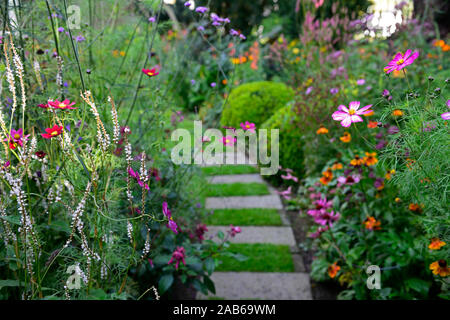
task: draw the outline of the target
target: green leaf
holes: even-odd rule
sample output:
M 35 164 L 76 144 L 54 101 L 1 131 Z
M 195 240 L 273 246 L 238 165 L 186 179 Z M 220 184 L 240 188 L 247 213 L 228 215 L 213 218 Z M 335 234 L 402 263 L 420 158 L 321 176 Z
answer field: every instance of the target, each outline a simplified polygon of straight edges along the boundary
M 217 234 L 218 238 L 222 240 L 224 239 L 224 233 L 221 231 L 220 230 Z
M 212 258 L 207 258 L 204 263 L 206 271 L 210 275 L 214 272 L 215 266 L 215 260 Z
M 20 284 L 18 280 L 0 280 L 0 289 L 4 287 L 15 287 L 20 286 Z
M 406 280 L 406 285 L 413 290 L 419 293 L 423 294 L 427 294 L 428 291 L 431 284 L 430 283 L 430 282 L 417 278 L 411 278 Z
M 172 274 L 166 274 L 161 277 L 158 284 L 160 294 L 164 294 L 172 285 L 174 280 L 174 278 Z
M 212 292 L 214 294 L 216 293 L 215 286 L 213 282 L 209 277 L 205 276 L 204 279 L 204 284 L 208 290 Z

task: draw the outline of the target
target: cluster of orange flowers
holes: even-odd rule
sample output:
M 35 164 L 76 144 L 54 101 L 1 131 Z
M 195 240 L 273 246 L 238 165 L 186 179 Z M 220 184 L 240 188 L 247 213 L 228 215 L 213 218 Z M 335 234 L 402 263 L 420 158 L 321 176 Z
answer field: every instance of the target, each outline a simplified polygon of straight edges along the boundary
M 344 132 L 343 136 L 341 137 L 340 138 L 341 141 L 345 143 L 349 143 L 350 142 L 352 138 L 351 139 L 351 134 L 348 132 Z
M 450 51 L 450 45 L 446 44 L 444 40 L 435 40 L 433 44 L 436 47 L 440 47 L 443 52 L 447 52 Z
M 328 276 L 329 274 L 330 278 L 335 278 L 341 268 L 338 264 L 337 266 L 337 262 L 334 262 L 333 264 L 329 266 L 327 272 L 328 270 Z
M 331 168 L 328 168 L 327 170 L 322 173 L 322 178 L 321 176 L 320 181 L 323 185 L 327 185 L 332 181 L 333 177 L 333 174 Z
M 366 156 L 362 158 L 358 155 L 355 155 L 354 160 L 353 158 L 350 162 L 350 165 L 355 166 L 360 166 L 364 165 L 371 166 L 375 165 L 378 161 L 376 152 L 368 153 L 370 152 L 365 152 L 365 154 Z
M 367 217 L 363 223 L 364 224 L 366 229 L 371 230 L 380 230 L 381 228 L 381 222 L 377 220 L 372 216 L 368 217 Z
M 410 211 L 414 212 L 421 213 L 423 209 L 423 205 L 421 205 L 414 203 L 410 203 L 408 208 L 409 208 Z
M 259 56 L 260 53 L 259 44 L 256 40 L 251 47 L 250 46 L 249 51 L 245 52 L 244 55 L 242 55 L 238 57 L 232 58 L 231 61 L 234 65 L 244 64 L 248 61 L 252 61 L 251 65 L 250 66 L 253 70 L 257 70 L 258 68 Z M 232 55 L 233 57 L 236 52 L 232 43 L 230 43 L 228 48 L 231 48 L 230 53 L 231 57 Z

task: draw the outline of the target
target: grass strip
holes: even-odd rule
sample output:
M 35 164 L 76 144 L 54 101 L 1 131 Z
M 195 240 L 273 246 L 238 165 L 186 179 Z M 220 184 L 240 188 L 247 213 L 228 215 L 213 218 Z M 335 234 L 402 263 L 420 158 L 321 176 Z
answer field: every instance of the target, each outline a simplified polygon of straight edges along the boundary
M 232 224 L 238 226 L 282 226 L 282 221 L 277 209 L 215 209 L 213 214 L 209 215 L 205 221 L 206 225 L 211 225 L 224 226 Z

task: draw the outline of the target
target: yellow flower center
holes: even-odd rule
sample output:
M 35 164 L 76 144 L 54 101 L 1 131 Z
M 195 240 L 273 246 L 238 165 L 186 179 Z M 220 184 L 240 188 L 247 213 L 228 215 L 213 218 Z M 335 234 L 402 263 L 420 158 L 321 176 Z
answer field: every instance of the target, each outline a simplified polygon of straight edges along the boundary
M 229 139 L 224 140 L 227 142 L 225 143 L 229 143 Z
M 353 115 L 357 112 L 353 109 L 350 109 L 349 112 L 350 115 Z
M 14 139 L 20 139 L 20 135 L 16 133 L 14 136 Z
M 51 134 L 51 136 L 55 136 L 59 134 L 58 133 L 57 131 L 53 131 Z
M 63 108 L 67 106 L 63 103 L 60 103 L 59 106 L 61 108 Z
M 250 125 L 246 125 L 246 128 L 250 128 Z
M 404 59 L 401 59 L 397 61 L 397 65 L 400 65 L 404 63 Z

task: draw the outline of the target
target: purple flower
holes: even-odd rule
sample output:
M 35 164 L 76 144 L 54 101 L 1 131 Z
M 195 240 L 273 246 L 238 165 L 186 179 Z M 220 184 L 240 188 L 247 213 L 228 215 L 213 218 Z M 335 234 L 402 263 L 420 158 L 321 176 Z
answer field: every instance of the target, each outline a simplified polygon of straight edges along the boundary
M 357 82 L 357 85 L 364 85 L 366 81 L 364 80 L 366 79 L 361 79 L 357 80 L 356 84 Z
M 375 182 L 374 183 L 374 187 L 379 190 L 383 189 L 384 187 L 384 179 L 382 178 L 376 178 Z
M 230 228 L 232 228 L 228 231 L 231 237 L 233 237 L 237 234 L 241 232 L 241 228 L 239 227 L 235 227 L 232 225 L 230 225 Z
M 448 102 L 446 103 L 447 107 L 449 107 L 450 109 L 450 99 L 446 101 Z
M 206 7 L 205 7 L 200 6 L 196 8 L 195 11 L 199 13 L 203 13 L 202 14 L 206 13 L 209 9 Z
M 59 27 L 58 30 L 58 32 L 62 33 L 63 31 L 64 33 L 64 28 L 63 27 Z
M 340 214 L 336 212 L 336 214 L 332 209 L 331 211 L 327 211 L 318 215 L 317 214 L 314 218 L 314 220 L 317 224 L 324 225 L 322 226 L 328 225 L 332 228 L 333 222 L 337 221 L 340 217 Z
M 177 248 L 173 253 L 171 258 L 168 263 L 169 264 L 173 264 L 171 263 L 175 262 L 175 269 L 178 270 L 179 264 L 181 261 L 183 264 L 187 264 L 185 262 L 185 249 L 182 247 L 177 247 Z
M 152 23 L 156 22 L 156 18 L 153 16 L 151 17 L 147 20 L 151 23 Z
M 441 114 L 442 119 L 446 120 L 450 120 L 450 112 L 446 112 L 446 113 Z
M 347 176 L 342 176 L 337 178 L 338 184 L 338 186 L 346 185 L 350 186 L 359 182 L 361 178 L 360 176 L 361 175 L 356 174 L 345 177 Z
M 217 84 L 214 82 L 213 82 L 209 85 L 214 88 L 214 86 L 215 88 Z
M 308 95 L 312 92 L 313 88 L 314 87 L 309 86 L 311 87 L 308 87 L 305 93 L 307 95 Z
M 191 85 L 195 85 L 196 83 L 197 82 L 193 79 L 191 80 L 190 81 Z
M 389 90 L 385 89 L 384 89 L 382 93 L 382 96 L 385 97 L 391 96 L 390 95 L 390 94 Z
M 246 40 L 246 37 L 242 34 L 239 35 L 239 36 L 242 40 Z
M 202 26 L 198 26 L 200 27 L 197 27 L 197 29 L 200 33 L 201 32 L 205 31 L 205 28 Z
M 233 29 L 231 29 L 230 32 L 231 35 L 234 36 L 238 36 L 239 34 L 239 32 Z
M 185 8 L 186 7 L 190 7 L 191 5 L 192 4 L 188 1 L 184 3 Z
M 387 142 L 383 140 L 382 140 L 378 142 L 375 147 L 378 150 L 380 150 L 384 148 L 387 144 Z
M 389 127 L 388 130 L 388 134 L 392 134 L 391 135 L 398 133 L 400 131 L 399 128 L 393 125 Z
M 168 206 L 167 202 L 163 202 L 162 207 L 163 213 L 166 217 L 170 219 L 171 217 L 171 212 L 168 208 Z
M 176 234 L 178 234 L 177 227 L 178 227 L 176 223 L 175 222 L 172 218 L 169 218 L 169 222 L 167 226 L 170 229 Z
M 83 36 L 79 35 L 81 36 L 77 36 L 76 38 L 76 42 L 82 42 L 86 40 Z
M 339 91 L 339 89 L 337 88 L 331 88 L 330 91 L 331 94 L 334 95 L 338 93 Z

